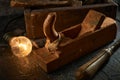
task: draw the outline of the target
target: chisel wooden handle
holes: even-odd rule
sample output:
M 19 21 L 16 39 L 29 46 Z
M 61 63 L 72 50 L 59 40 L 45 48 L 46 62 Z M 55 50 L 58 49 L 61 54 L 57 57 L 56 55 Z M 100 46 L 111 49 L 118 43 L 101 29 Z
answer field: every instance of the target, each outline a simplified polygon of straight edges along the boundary
M 95 74 L 103 65 L 103 64 L 107 62 L 107 59 L 108 61 L 110 57 L 114 51 L 118 48 L 120 44 L 120 40 L 117 40 L 119 41 L 115 41 L 117 42 L 115 43 L 111 46 L 107 48 L 100 51 L 99 54 L 89 61 L 77 69 L 76 74 L 75 73 L 76 80 L 90 80 L 90 78 L 92 78 Z

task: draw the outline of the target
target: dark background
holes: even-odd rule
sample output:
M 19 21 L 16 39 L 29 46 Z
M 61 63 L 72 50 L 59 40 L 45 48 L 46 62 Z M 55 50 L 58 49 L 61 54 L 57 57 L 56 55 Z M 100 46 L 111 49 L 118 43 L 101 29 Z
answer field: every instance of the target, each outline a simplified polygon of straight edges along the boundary
M 96 55 L 96 53 L 100 50 L 93 52 L 93 53 L 78 60 L 67 65 L 56 71 L 49 74 L 47 74 L 35 68 L 37 68 L 38 68 L 36 64 L 35 67 L 31 65 L 33 67 L 36 69 L 30 69 L 35 73 L 34 75 L 40 74 L 31 78 L 32 77 L 28 77 L 32 75 L 25 76 L 27 75 L 23 75 L 22 77 L 26 77 L 27 78 L 22 78 L 17 75 L 17 76 L 15 75 L 15 76 L 11 74 L 12 75 L 5 74 L 7 71 L 10 73 L 14 72 L 15 69 L 11 67 L 10 68 L 10 64 L 14 64 L 13 63 L 9 61 L 4 63 L 2 62 L 3 56 L 4 54 L 1 53 L 2 51 L 0 53 L 0 80 L 6 80 L 4 79 L 8 80 L 42 80 L 46 79 L 47 80 L 47 78 L 51 78 L 55 80 L 75 80 L 74 75 L 75 70 L 81 65 L 89 60 L 94 56 Z M 120 49 L 118 49 L 110 59 L 106 65 L 104 65 L 104 67 L 97 73 L 93 79 L 94 80 L 120 80 Z M 3 44 L 2 39 L 1 40 L 3 33 L 4 35 L 4 30 L 6 25 L 11 18 L 15 18 L 14 17 L 23 15 L 24 11 L 24 9 L 22 8 L 14 8 L 10 7 L 10 0 L 0 0 L 0 45 Z M 24 31 L 25 26 L 24 17 L 20 17 L 20 18 L 13 22 L 8 27 L 6 31 L 12 31 L 17 28 L 23 29 Z M 117 14 L 116 19 L 118 27 L 118 31 L 116 39 L 120 38 L 119 32 L 120 30 L 119 26 L 120 28 L 120 6 L 118 6 Z M 113 0 L 119 5 L 120 1 L 120 0 Z M 31 59 L 33 64 L 35 60 L 32 60 L 30 56 L 30 61 Z M 4 60 L 10 60 L 5 58 Z M 16 78 L 11 78 L 11 77 L 15 77 Z M 39 77 L 37 78 L 34 77 Z M 23 59 L 22 61 L 24 61 Z M 11 72 L 9 72 L 10 70 Z M 16 74 L 18 73 L 14 73 Z M 2 72 L 3 71 L 5 72 Z M 8 76 L 8 79 L 7 78 Z

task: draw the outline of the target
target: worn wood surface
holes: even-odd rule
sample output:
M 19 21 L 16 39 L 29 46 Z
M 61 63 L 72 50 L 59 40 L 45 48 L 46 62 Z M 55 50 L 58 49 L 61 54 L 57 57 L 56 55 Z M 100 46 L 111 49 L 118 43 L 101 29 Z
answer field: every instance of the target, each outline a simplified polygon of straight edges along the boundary
M 77 6 L 81 4 L 84 5 L 97 4 L 111 2 L 111 0 L 11 0 L 11 6 L 16 7 L 34 7 L 38 6 L 36 7 L 41 6 L 42 7 L 43 6 L 47 7 L 47 6 L 51 7 L 49 6 L 55 6 L 53 7 L 57 6 L 55 7 L 62 6 L 76 6 L 77 4 Z
M 45 6 L 47 7 L 48 5 L 49 7 L 52 6 L 56 7 L 59 6 L 66 6 L 70 5 L 69 1 L 67 0 L 11 0 L 11 6 L 16 7 L 35 7 L 42 6 L 40 7 Z

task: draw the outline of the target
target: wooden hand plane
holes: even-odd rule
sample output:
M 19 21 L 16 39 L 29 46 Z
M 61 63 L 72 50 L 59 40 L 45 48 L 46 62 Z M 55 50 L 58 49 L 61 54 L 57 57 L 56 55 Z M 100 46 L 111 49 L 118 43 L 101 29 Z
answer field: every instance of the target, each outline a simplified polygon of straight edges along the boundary
M 86 16 L 82 22 L 74 26 L 72 26 L 59 32 L 58 33 L 55 29 L 55 23 L 57 19 L 57 16 L 55 12 L 49 13 L 44 22 L 43 26 L 43 30 L 44 34 L 46 37 L 46 42 L 44 47 L 36 50 L 35 51 L 37 54 L 39 58 L 39 63 L 42 69 L 46 72 L 50 72 L 55 70 L 63 66 L 64 65 L 69 63 L 89 53 L 94 50 L 95 50 L 104 45 L 114 40 L 116 36 L 116 33 L 117 29 L 115 20 L 112 20 L 114 19 L 108 17 L 101 13 L 94 10 L 89 10 L 89 11 L 86 15 Z

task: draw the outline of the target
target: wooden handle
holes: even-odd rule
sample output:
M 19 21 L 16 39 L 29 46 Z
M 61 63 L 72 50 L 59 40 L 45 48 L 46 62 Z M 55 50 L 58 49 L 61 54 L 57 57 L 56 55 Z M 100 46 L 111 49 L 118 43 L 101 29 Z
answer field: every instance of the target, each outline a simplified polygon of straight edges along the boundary
M 118 40 L 113 44 L 109 47 L 105 49 L 101 50 L 101 52 L 99 52 L 99 54 L 95 57 L 89 61 L 85 64 L 83 65 L 77 70 L 75 75 L 77 80 L 90 80 L 90 78 L 92 78 L 95 74 L 102 66 L 106 61 L 107 63 L 107 61 L 110 57 L 120 46 L 120 39 Z
M 110 53 L 105 50 L 102 50 L 98 55 L 91 60 L 89 61 L 85 64 L 80 67 L 76 72 L 75 77 L 76 75 L 76 80 L 90 80 L 90 78 L 92 78 L 95 74 L 102 66 L 106 61 L 107 63 L 108 58 L 109 60 L 110 54 Z
M 44 22 L 43 27 L 43 31 L 47 39 L 51 42 L 52 42 L 58 38 L 58 33 L 55 29 L 55 25 L 54 27 L 56 20 L 56 13 L 54 12 L 51 13 L 50 12 Z

